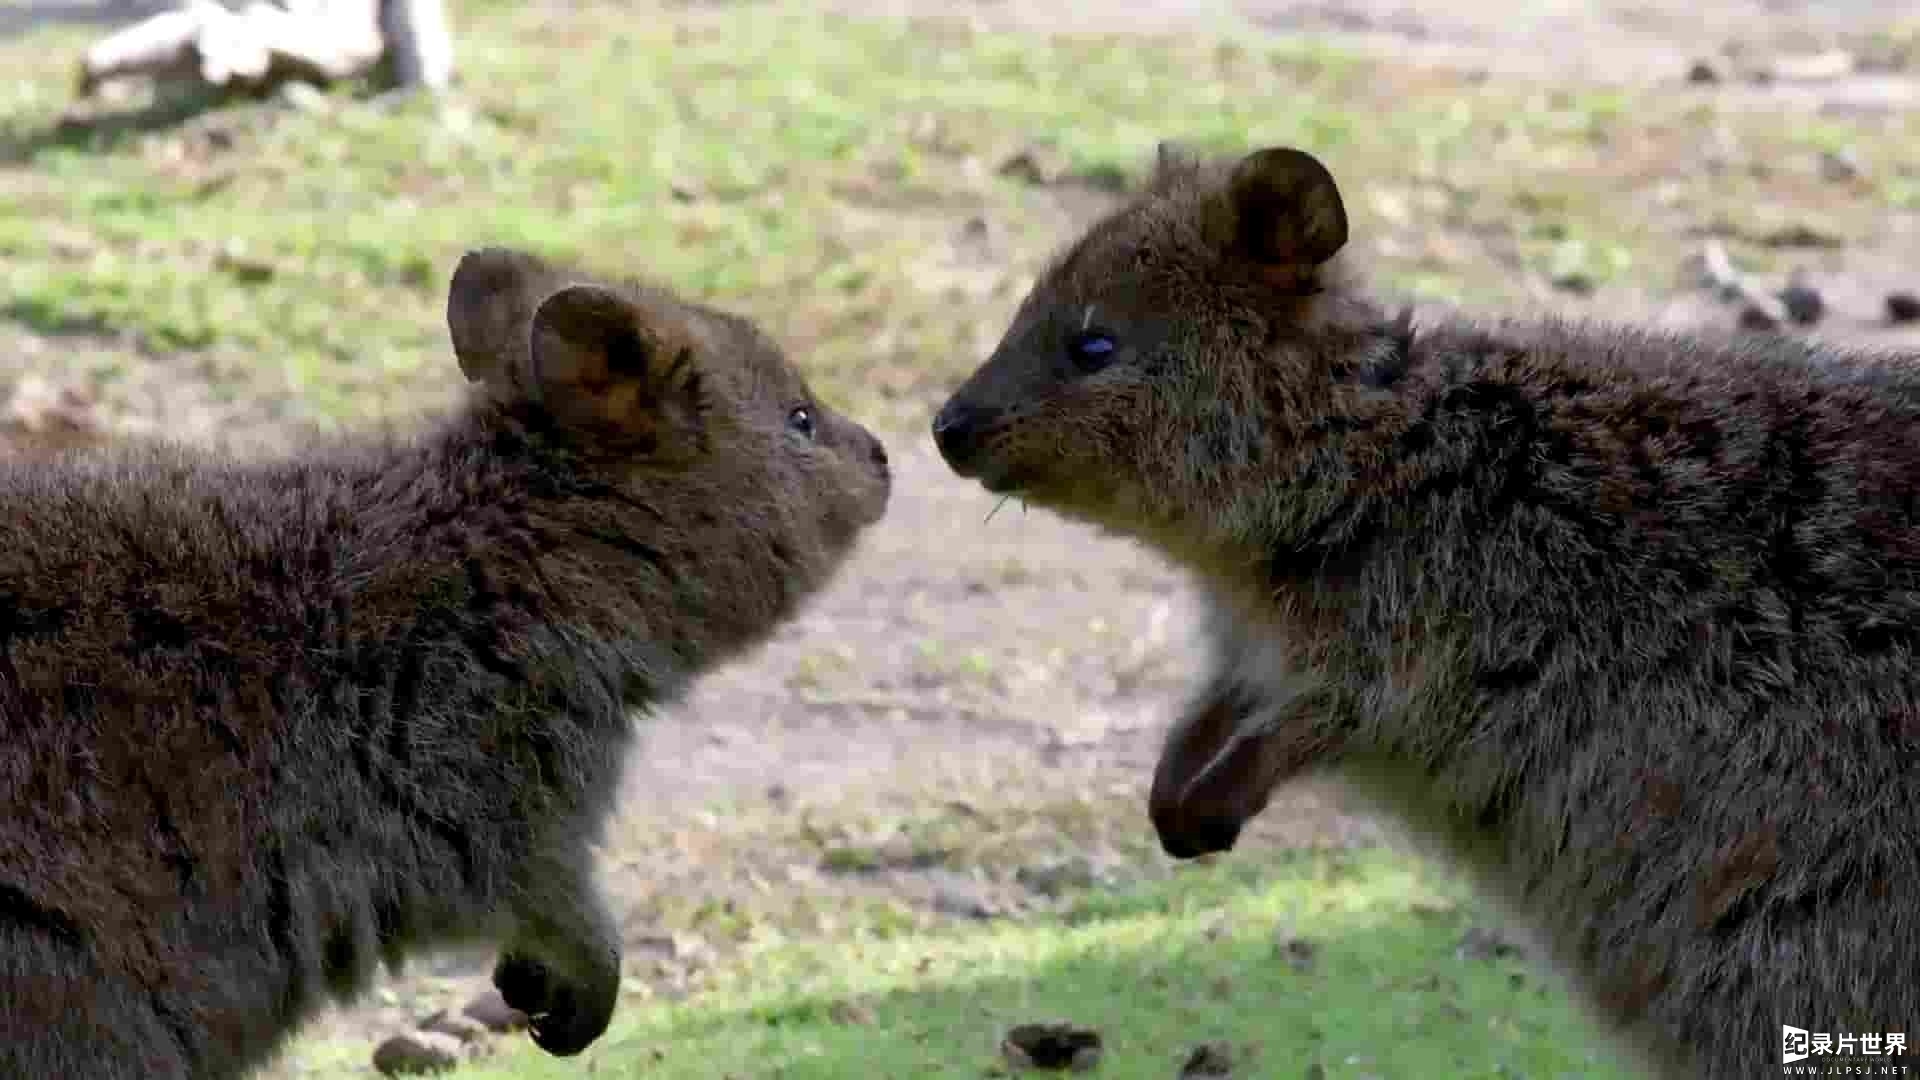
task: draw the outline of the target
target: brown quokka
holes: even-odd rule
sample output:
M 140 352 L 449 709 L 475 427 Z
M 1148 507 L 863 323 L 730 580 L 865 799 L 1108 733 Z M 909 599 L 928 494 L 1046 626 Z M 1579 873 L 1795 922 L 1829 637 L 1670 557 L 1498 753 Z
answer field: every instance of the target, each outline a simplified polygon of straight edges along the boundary
M 892 483 L 881 442 L 816 399 L 781 351 L 749 322 L 636 283 L 607 283 L 524 254 L 490 248 L 466 255 L 452 277 L 447 321 L 462 371 L 477 388 L 460 413 L 409 441 L 332 448 L 297 461 L 238 465 L 162 450 L 0 469 L 0 1078 L 234 1078 L 261 1064 L 324 1001 L 357 995 L 377 968 L 417 949 L 463 941 L 500 944 L 493 980 L 508 1003 L 530 1015 L 533 1041 L 556 1056 L 579 1053 L 609 1024 L 619 986 L 619 930 L 593 878 L 590 851 L 610 810 L 630 738 L 630 710 L 672 702 L 696 675 L 755 646 L 834 574 L 864 528 L 882 518 Z
M 1920 372 L 1883 358 L 1771 337 L 1693 336 L 1564 321 L 1421 325 L 1355 283 L 1342 198 L 1326 167 L 1298 149 L 1270 148 L 1227 162 L 1164 151 L 1148 190 L 1081 236 L 1034 286 L 996 350 L 937 413 L 932 432 L 950 468 L 986 487 L 1144 541 L 1193 572 L 1209 597 L 1210 672 L 1170 734 L 1153 781 L 1149 810 L 1165 851 L 1179 858 L 1228 849 L 1279 782 L 1312 770 L 1341 776 L 1432 840 L 1537 931 L 1582 998 L 1659 1076 L 1749 1078 L 1781 1062 L 1783 1025 L 1832 1034 L 1920 1036 Z

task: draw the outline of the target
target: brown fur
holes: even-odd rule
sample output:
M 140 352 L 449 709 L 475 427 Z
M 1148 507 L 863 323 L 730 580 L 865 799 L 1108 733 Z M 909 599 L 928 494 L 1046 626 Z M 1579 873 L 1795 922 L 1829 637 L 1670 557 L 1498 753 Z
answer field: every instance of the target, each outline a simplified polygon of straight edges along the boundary
M 525 255 L 489 249 L 466 256 L 453 277 L 447 316 L 461 365 L 478 390 L 460 414 L 405 443 L 335 446 L 287 463 L 235 464 L 158 448 L 0 470 L 0 1077 L 178 1080 L 238 1077 L 258 1065 L 326 999 L 357 996 L 381 960 L 464 940 L 503 945 L 493 979 L 509 1003 L 533 1015 L 533 1040 L 554 1054 L 576 1054 L 601 1035 L 618 996 L 618 929 L 593 879 L 590 850 L 609 811 L 630 739 L 630 711 L 674 701 L 698 674 L 755 646 L 834 573 L 862 529 L 882 516 L 891 484 L 881 443 L 863 428 L 814 401 L 798 371 L 750 323 L 638 284 L 608 284 Z
M 1920 375 L 1899 363 L 1776 337 L 1690 336 L 1567 321 L 1414 327 L 1355 284 L 1338 192 L 1323 166 L 1300 151 L 1265 150 L 1231 163 L 1165 155 L 1146 193 L 1084 234 L 1032 289 L 995 352 L 935 417 L 934 436 L 951 467 L 985 486 L 1146 541 L 1195 572 L 1210 597 L 1211 672 L 1167 739 L 1149 806 L 1165 850 L 1182 858 L 1227 848 L 1280 782 L 1316 769 L 1338 774 L 1434 841 L 1537 930 L 1582 995 L 1664 1077 L 1750 1077 L 1779 1062 L 1780 1024 L 1833 1032 L 1920 1032 L 1920 783 L 1912 735 L 1920 685 Z

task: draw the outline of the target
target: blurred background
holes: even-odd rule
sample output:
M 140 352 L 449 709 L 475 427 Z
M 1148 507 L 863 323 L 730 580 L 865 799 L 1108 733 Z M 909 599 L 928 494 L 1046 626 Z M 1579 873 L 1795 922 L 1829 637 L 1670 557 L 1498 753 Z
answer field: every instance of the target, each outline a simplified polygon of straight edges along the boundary
M 613 1030 L 578 1060 L 545 1059 L 486 1007 L 488 955 L 430 957 L 308 1029 L 272 1075 L 340 1077 L 456 1065 L 471 1077 L 975 1077 L 1078 1064 L 1106 1077 L 1610 1077 L 1627 1075 L 1509 929 L 1456 879 L 1322 783 L 1290 787 L 1235 853 L 1178 867 L 1159 853 L 1143 802 L 1160 735 L 1194 668 L 1185 582 L 1136 548 L 994 500 L 945 473 L 924 435 L 932 408 L 988 353 L 1045 258 L 1139 183 L 1164 137 L 1225 154 L 1278 143 L 1307 147 L 1334 170 L 1377 285 L 1426 308 L 1581 313 L 1920 348 L 1920 3 L 1863 0 L 1554 0 L 1526 5 L 1420 0 L 728 2 L 724 0 L 314 0 L 184 7 L 141 0 L 0 0 L 0 456 L 35 459 L 70 445 L 162 437 L 243 454 L 286 454 L 313 431 L 392 428 L 448 406 L 459 383 L 443 324 L 446 277 L 468 247 L 514 244 L 611 274 L 642 274 L 757 319 L 785 343 L 824 396 L 884 433 L 900 473 L 894 509 L 838 584 L 762 653 L 715 676 L 684 706 L 650 721 L 603 864 L 628 928 L 626 995 Z

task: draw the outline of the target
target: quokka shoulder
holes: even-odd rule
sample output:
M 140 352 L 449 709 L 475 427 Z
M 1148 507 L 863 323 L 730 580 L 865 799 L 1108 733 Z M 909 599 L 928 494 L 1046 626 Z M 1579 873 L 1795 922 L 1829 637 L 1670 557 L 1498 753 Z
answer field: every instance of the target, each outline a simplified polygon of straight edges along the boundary
M 1920 1031 L 1920 910 L 1908 901 L 1920 854 L 1920 384 L 1914 361 L 1766 336 L 1690 334 L 1574 320 L 1412 320 L 1375 299 L 1351 264 L 1344 202 L 1326 166 L 1302 150 L 1274 147 L 1222 162 L 1165 153 L 1146 192 L 1081 236 L 1034 286 L 996 350 L 938 412 L 933 434 L 951 468 L 988 487 L 1146 541 L 1194 572 L 1210 599 L 1211 669 L 1168 735 L 1149 808 L 1165 850 L 1181 858 L 1229 848 L 1280 782 L 1312 770 L 1342 776 L 1467 869 L 1539 935 L 1584 1000 L 1662 1077 L 1747 1077 L 1781 1062 L 1782 1027 L 1879 1035 Z
M 532 1019 L 532 1040 L 554 1054 L 577 1054 L 605 1029 L 617 996 L 621 939 L 593 877 L 589 851 L 616 792 L 633 710 L 672 701 L 703 670 L 755 646 L 834 574 L 863 530 L 882 516 L 891 487 L 885 452 L 873 434 L 814 398 L 800 373 L 752 323 L 642 284 L 610 282 L 512 250 L 469 253 L 451 278 L 447 321 L 472 400 L 454 415 L 405 441 L 330 446 L 295 460 L 248 464 L 162 449 L 0 467 L 0 1025 L 0 1076 L 217 1080 L 255 1068 L 326 999 L 358 994 L 381 961 L 460 940 L 499 943 L 495 985 Z

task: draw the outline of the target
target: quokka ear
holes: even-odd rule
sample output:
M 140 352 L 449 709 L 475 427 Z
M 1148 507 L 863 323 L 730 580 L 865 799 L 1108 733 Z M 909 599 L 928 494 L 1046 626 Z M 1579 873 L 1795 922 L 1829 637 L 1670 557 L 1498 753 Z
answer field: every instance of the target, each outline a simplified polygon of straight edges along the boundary
M 1198 158 L 1184 143 L 1177 140 L 1162 140 L 1156 145 L 1154 166 L 1147 183 L 1147 190 L 1162 193 L 1169 192 L 1178 181 L 1191 175 L 1198 169 Z
M 638 454 L 677 457 L 696 451 L 702 440 L 700 342 L 673 312 L 651 302 L 598 284 L 566 284 L 539 303 L 530 321 L 529 380 L 539 403 L 561 426 L 598 442 Z
M 536 255 L 506 248 L 490 247 L 470 251 L 459 261 L 450 281 L 446 316 L 453 347 L 463 373 L 469 381 L 481 383 L 503 398 L 524 395 L 530 330 L 533 314 L 543 300 L 570 282 L 568 275 Z
M 1229 244 L 1236 253 L 1268 268 L 1306 272 L 1330 260 L 1348 241 L 1348 219 L 1338 188 L 1329 170 L 1312 154 L 1290 147 L 1272 147 L 1250 153 L 1236 164 L 1230 175 L 1213 224 L 1216 238 Z

